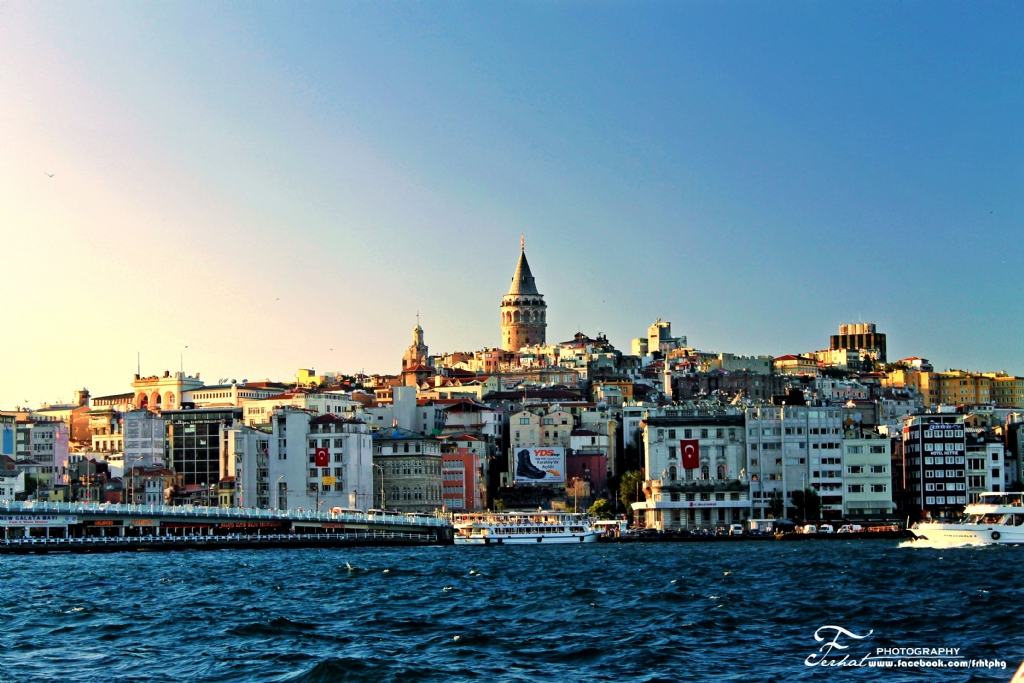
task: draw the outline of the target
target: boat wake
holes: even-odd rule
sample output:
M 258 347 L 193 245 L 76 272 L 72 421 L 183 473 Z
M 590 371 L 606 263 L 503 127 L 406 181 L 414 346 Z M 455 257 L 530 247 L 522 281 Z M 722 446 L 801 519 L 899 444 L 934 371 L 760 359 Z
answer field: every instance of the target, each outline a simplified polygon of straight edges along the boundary
M 902 541 L 899 545 L 900 548 L 947 549 L 965 547 L 981 547 L 993 545 L 992 543 L 976 541 L 958 541 L 949 540 L 935 541 L 922 537 L 917 539 Z

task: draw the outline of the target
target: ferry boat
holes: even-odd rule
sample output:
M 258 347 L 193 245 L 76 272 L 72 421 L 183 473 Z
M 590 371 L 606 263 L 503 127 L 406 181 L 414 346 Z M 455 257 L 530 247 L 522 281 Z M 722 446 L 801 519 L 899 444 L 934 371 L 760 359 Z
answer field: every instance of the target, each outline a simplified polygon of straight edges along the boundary
M 590 543 L 596 541 L 599 534 L 592 527 L 586 514 L 539 511 L 535 512 L 481 513 L 454 515 L 453 522 L 455 529 L 454 541 L 456 545 L 493 545 Z
M 910 528 L 915 540 L 938 544 L 986 545 L 993 544 L 1024 544 L 1024 493 L 1007 493 L 989 492 L 980 494 L 978 502 L 966 505 L 962 518 L 953 522 L 924 521 L 915 524 Z

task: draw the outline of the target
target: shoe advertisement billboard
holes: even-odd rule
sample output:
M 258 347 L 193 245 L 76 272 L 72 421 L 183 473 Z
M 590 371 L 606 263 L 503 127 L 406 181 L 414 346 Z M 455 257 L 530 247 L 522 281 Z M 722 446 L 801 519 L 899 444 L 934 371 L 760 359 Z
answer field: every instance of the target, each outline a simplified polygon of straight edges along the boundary
M 514 450 L 514 483 L 565 483 L 565 460 L 564 447 L 523 447 Z

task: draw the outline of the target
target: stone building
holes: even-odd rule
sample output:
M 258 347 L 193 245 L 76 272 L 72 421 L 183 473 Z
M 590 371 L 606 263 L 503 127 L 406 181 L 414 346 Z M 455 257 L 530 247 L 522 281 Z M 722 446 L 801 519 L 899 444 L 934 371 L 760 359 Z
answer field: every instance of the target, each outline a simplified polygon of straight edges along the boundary
M 441 442 L 435 437 L 396 427 L 379 430 L 373 433 L 373 463 L 376 476 L 374 490 L 375 506 L 405 512 L 431 512 L 439 509 L 443 506 Z
M 525 247 L 523 242 L 519 259 L 509 292 L 504 296 L 501 304 L 502 324 L 502 348 L 507 351 L 517 351 L 526 346 L 545 344 L 546 334 L 546 304 L 543 297 L 539 292 L 525 255 Z

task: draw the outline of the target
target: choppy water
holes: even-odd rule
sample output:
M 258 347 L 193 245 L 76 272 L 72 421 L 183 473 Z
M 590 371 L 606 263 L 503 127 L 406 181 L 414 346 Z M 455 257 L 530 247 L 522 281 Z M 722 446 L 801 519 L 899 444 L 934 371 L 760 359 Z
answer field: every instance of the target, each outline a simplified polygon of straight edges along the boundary
M 519 681 L 716 681 L 868 680 L 1008 681 L 1024 655 L 1024 548 L 905 549 L 893 541 L 812 542 L 657 544 L 511 547 L 200 552 L 78 556 L 0 557 L 0 679 L 7 681 L 449 681 L 483 679 Z M 816 651 L 815 629 L 834 624 L 871 637 L 850 647 L 859 655 L 873 647 L 960 647 L 967 657 L 1008 660 L 1007 670 L 928 671 L 887 669 L 825 670 L 805 666 L 804 659 Z

